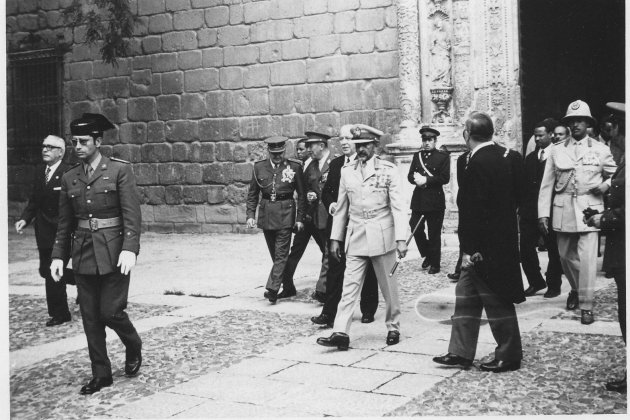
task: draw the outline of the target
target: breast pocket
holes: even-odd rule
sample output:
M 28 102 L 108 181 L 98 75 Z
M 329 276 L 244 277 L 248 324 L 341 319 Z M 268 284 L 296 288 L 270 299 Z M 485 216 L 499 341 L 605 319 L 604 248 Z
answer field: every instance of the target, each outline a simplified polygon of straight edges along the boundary
M 94 193 L 96 194 L 96 198 L 97 202 L 109 207 L 118 205 L 118 201 L 117 186 L 115 183 L 110 183 L 94 186 Z
M 75 214 L 79 211 L 81 194 L 82 194 L 82 190 L 80 188 L 76 188 L 74 189 L 68 190 L 66 194 L 69 201 L 70 201 L 75 212 Z

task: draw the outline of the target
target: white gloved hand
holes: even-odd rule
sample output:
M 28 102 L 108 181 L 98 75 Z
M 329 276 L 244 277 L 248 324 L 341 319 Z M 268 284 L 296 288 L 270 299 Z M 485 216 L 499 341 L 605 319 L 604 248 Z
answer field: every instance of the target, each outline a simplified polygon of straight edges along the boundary
M 15 228 L 17 233 L 19 234 L 23 234 L 23 229 L 26 225 L 26 221 L 22 220 L 19 220 L 19 221 L 15 223 Z
M 136 261 L 136 257 L 135 253 L 127 250 L 123 250 L 120 254 L 119 259 L 117 266 L 120 267 L 121 273 L 125 275 L 129 274 L 131 270 L 135 265 Z
M 53 259 L 51 263 L 50 269 L 52 278 L 55 282 L 59 282 L 63 275 L 63 260 L 59 259 Z
M 256 225 L 256 223 L 254 219 L 252 218 L 248 218 L 246 223 L 248 228 L 254 228 Z

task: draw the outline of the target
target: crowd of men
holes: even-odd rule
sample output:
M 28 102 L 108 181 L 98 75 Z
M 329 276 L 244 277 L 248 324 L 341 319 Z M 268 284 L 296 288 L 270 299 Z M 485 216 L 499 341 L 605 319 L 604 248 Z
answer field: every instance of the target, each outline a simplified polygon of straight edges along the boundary
M 474 360 L 483 309 L 497 344 L 493 361 L 479 365 L 481 370 L 498 373 L 520 369 L 523 353 L 515 305 L 545 289 L 544 298 L 559 297 L 563 273 L 571 286 L 566 305 L 568 310 L 581 309 L 581 322 L 586 325 L 594 323 L 593 302 L 600 232 L 606 236 L 604 270 L 617 283 L 619 319 L 625 340 L 625 104 L 609 103 L 610 114 L 598 125 L 585 101 L 572 102 L 560 123 L 548 118 L 537 124 L 523 156 L 494 142 L 494 127 L 490 115 L 474 111 L 466 120 L 463 135 L 468 151 L 457 159 L 460 258 L 450 278 L 457 281 L 451 337 L 447 354 L 432 359 L 439 364 L 469 368 Z M 292 276 L 312 236 L 322 253 L 322 265 L 312 297 L 324 304 L 320 314 L 311 318 L 312 323 L 332 327 L 332 335 L 316 339 L 319 345 L 349 350 L 352 317 L 360 300 L 362 323 L 373 323 L 380 290 L 385 302 L 386 345 L 396 345 L 400 339 L 400 310 L 396 266 L 406 254 L 409 241 L 414 238 L 428 274 L 433 275 L 441 271 L 441 234 L 445 208 L 444 186 L 450 179 L 450 155 L 436 146 L 440 132 L 432 126 L 421 127 L 422 149 L 413 155 L 406 181 L 414 186 L 410 209 L 406 209 L 402 181 L 396 166 L 376 154 L 383 131 L 363 124 L 340 126 L 338 138 L 342 155 L 334 157 L 328 144 L 332 134 L 322 129 L 310 130 L 296 144 L 296 159 L 284 156 L 289 138 L 277 136 L 266 139 L 269 157 L 254 163 L 247 201 L 247 227 L 261 227 L 273 263 L 263 296 L 271 303 L 297 295 Z M 70 321 L 65 284 L 75 282 L 94 377 L 80 389 L 82 394 L 91 394 L 112 384 L 112 371 L 106 348 L 105 327 L 113 329 L 126 347 L 125 374 L 135 376 L 142 365 L 142 341 L 125 312 L 130 275 L 139 251 L 141 213 L 134 175 L 128 162 L 102 156 L 99 149 L 104 132 L 115 127 L 103 115 L 87 113 L 70 124 L 73 146 L 80 163 L 70 167 L 62 163 L 66 145 L 60 137 L 47 136 L 41 153 L 45 164 L 38 172 L 30 202 L 14 228 L 19 232 L 35 219 L 37 244 L 40 254 L 40 275 L 45 278 L 50 327 Z M 539 248 L 548 252 L 549 264 L 543 278 L 538 257 Z M 608 390 L 626 391 L 626 377 L 607 383 Z M 529 287 L 522 286 L 521 265 Z M 64 268 L 72 257 L 72 270 Z

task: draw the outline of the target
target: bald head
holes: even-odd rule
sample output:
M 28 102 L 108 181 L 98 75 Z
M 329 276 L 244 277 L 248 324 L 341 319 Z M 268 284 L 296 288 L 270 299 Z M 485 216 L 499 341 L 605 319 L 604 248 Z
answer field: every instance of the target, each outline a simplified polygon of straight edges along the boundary
M 486 142 L 492 140 L 494 132 L 493 122 L 490 116 L 482 112 L 475 112 L 470 115 L 465 124 L 466 130 L 471 139 L 478 142 Z

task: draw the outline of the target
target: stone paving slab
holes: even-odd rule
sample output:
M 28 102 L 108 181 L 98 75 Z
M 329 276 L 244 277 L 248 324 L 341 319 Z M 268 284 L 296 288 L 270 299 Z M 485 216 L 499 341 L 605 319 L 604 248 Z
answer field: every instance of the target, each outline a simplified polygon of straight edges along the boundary
M 344 366 L 348 366 L 358 362 L 375 354 L 375 351 L 356 349 L 351 348 L 351 351 L 339 351 L 335 348 L 329 348 L 316 345 L 314 338 L 312 344 L 306 343 L 291 343 L 266 354 L 263 357 L 277 359 L 324 364 Z
M 418 373 L 439 376 L 449 376 L 454 372 L 450 369 L 445 369 L 438 365 L 432 362 L 431 357 L 405 353 L 383 352 L 375 355 L 352 365 L 354 367 L 369 369 L 373 369 L 407 373 Z
M 414 397 L 432 388 L 437 383 L 445 379 L 443 376 L 436 376 L 425 374 L 416 374 L 404 373 L 387 383 L 374 390 L 373 392 L 386 394 L 410 397 Z
M 184 418 L 188 419 L 197 418 L 201 418 L 205 419 L 210 418 L 275 418 L 322 417 L 322 413 L 309 413 L 302 408 L 296 409 L 287 409 L 270 407 L 251 404 L 217 401 L 209 401 L 184 411 L 174 416 L 174 418 Z
M 166 392 L 161 392 L 113 409 L 106 414 L 115 418 L 134 418 L 157 419 L 176 416 L 178 414 L 197 407 L 207 402 L 205 398 L 196 397 L 187 395 L 174 394 Z
M 252 357 L 244 360 L 237 364 L 231 366 L 225 369 L 220 370 L 219 373 L 226 375 L 239 375 L 257 378 L 267 377 L 273 374 L 284 370 L 299 363 L 300 362 L 274 359 L 262 357 Z

